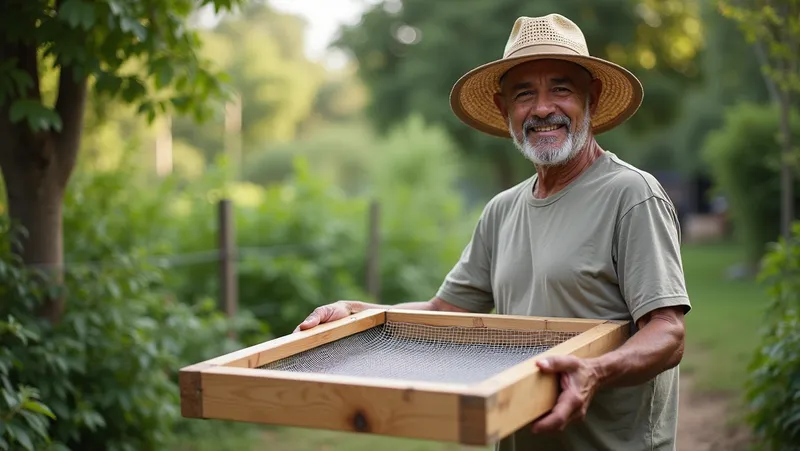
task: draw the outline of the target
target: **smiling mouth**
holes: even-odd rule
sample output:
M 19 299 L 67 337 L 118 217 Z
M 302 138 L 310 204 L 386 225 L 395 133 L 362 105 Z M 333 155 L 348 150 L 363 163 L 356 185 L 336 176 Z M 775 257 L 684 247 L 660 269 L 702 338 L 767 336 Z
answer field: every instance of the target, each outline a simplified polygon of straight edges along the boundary
M 540 133 L 554 131 L 564 127 L 564 126 L 565 125 L 562 124 L 558 125 L 553 125 L 536 127 L 532 127 L 528 130 L 536 133 Z

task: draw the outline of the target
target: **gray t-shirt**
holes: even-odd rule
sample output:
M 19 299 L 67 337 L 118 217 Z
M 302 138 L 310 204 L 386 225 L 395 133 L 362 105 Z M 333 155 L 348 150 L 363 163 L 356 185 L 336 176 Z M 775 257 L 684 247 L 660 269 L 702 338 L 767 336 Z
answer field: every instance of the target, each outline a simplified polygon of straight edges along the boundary
M 680 250 L 680 230 L 675 209 L 664 189 L 653 176 L 626 163 L 610 152 L 606 152 L 566 188 L 546 199 L 535 199 L 532 194 L 536 176 L 494 197 L 485 207 L 473 234 L 460 259 L 445 279 L 436 296 L 452 304 L 472 311 L 504 314 L 636 321 L 652 310 L 668 306 L 684 306 L 687 313 L 691 307 L 685 286 Z M 533 435 L 527 425 L 497 445 L 500 451 L 545 450 L 550 451 L 585 450 L 666 451 L 675 449 L 678 401 L 679 369 L 674 367 L 639 387 L 602 388 L 596 394 L 583 421 L 570 424 L 562 434 Z

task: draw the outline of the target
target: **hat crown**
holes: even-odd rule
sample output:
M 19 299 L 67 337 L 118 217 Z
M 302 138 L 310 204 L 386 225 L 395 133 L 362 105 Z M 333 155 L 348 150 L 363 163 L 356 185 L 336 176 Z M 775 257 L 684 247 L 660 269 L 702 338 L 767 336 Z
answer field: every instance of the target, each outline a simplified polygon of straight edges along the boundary
M 589 54 L 584 35 L 581 30 L 574 22 L 559 14 L 550 14 L 542 17 L 519 17 L 514 24 L 503 54 L 503 58 L 507 58 L 522 49 L 540 45 L 553 46 L 559 46 L 578 55 L 588 56 Z

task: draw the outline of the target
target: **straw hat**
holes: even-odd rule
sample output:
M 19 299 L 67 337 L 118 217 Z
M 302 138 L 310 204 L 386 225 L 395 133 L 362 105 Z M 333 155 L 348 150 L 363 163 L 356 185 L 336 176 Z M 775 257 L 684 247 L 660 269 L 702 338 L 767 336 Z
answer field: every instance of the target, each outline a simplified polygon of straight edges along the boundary
M 574 62 L 583 66 L 596 78 L 602 81 L 602 90 L 597 109 L 592 118 L 592 128 L 595 135 L 616 127 L 632 116 L 642 103 L 643 89 L 639 80 L 627 70 L 611 62 L 589 55 L 584 36 L 578 25 L 557 13 L 541 17 L 520 17 L 515 22 L 501 59 L 480 66 L 467 73 L 458 80 L 452 89 L 450 97 L 451 106 L 456 116 L 469 126 L 492 135 L 509 138 L 508 125 L 493 101 L 493 95 L 500 91 L 499 81 L 502 75 L 518 64 L 539 59 L 557 59 Z

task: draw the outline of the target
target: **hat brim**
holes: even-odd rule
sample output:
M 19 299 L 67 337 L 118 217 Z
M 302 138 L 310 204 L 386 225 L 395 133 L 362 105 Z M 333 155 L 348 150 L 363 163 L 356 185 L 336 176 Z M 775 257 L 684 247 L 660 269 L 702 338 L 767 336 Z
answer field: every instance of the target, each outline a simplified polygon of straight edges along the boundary
M 498 60 L 480 66 L 468 72 L 457 81 L 451 90 L 450 99 L 451 108 L 457 117 L 466 124 L 471 127 L 494 136 L 510 138 L 508 125 L 493 100 L 494 95 L 500 91 L 499 78 L 514 66 L 531 61 L 546 59 L 557 59 L 571 62 L 581 65 L 602 82 L 601 94 L 596 111 L 591 120 L 593 134 L 597 135 L 615 128 L 633 116 L 643 101 L 643 89 L 641 83 L 631 72 L 616 64 L 596 57 L 558 53 L 539 53 L 534 55 L 528 55 Z

